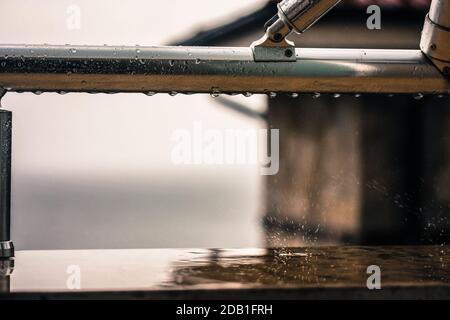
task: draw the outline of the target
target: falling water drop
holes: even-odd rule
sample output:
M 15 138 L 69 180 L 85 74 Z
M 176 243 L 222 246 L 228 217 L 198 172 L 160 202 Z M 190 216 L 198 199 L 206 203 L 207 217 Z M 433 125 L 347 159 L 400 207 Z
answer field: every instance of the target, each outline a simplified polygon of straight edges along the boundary
M 313 99 L 317 99 L 321 97 L 321 94 L 319 93 L 314 93 L 312 96 Z

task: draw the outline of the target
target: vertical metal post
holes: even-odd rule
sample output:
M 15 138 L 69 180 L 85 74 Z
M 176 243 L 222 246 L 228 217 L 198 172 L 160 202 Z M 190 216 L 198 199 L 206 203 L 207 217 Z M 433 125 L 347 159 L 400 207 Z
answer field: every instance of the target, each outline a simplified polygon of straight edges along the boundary
M 11 217 L 10 213 L 11 205 L 11 159 L 12 121 L 12 114 L 10 111 L 0 110 L 0 259 L 9 258 L 14 256 L 14 248 L 11 239 L 10 229 Z
M 14 269 L 14 258 L 10 258 L 6 259 L 0 259 L 0 295 L 10 293 L 11 288 L 11 280 L 10 278 L 12 273 Z

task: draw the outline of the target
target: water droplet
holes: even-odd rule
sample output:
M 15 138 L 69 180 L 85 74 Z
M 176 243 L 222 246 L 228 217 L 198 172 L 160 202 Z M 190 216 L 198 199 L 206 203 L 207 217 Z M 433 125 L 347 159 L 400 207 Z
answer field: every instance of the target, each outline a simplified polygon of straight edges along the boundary
M 136 49 L 136 53 L 138 54 L 142 51 L 140 49 Z
M 337 93 L 335 93 L 334 95 L 333 93 L 333 98 L 337 98 L 336 99 L 341 97 L 341 94 Z
M 146 94 L 144 95 L 150 96 L 154 96 L 156 93 L 157 92 L 149 91 L 144 93 Z
M 390 98 L 394 97 L 394 94 L 388 94 L 388 96 L 386 97 Z
M 355 94 L 354 97 L 356 98 L 360 98 L 361 96 L 361 94 Z
M 275 92 L 270 92 L 269 95 L 270 98 L 276 98 L 277 97 L 277 93 Z
M 299 94 L 297 93 L 291 93 L 291 98 L 298 98 L 299 96 Z
M 445 96 L 441 94 L 436 97 L 440 99 L 441 99 Z
M 220 96 L 220 92 L 218 91 L 214 91 L 211 93 L 211 97 L 216 98 Z
M 319 93 L 314 93 L 312 96 L 313 99 L 317 99 L 321 97 L 321 94 Z
M 71 48 L 70 51 L 73 55 L 74 54 L 78 52 L 77 51 L 75 48 Z
M 201 63 L 201 59 L 197 58 L 195 61 L 196 64 L 200 64 Z
M 251 92 L 247 92 L 243 94 L 245 97 L 251 97 L 253 94 Z
M 42 93 L 43 92 L 38 90 L 33 92 L 35 95 L 41 95 Z
M 421 93 L 418 93 L 416 94 L 412 97 L 416 100 L 420 100 L 425 96 Z
M 179 92 L 173 91 L 172 91 L 168 94 L 171 96 L 176 96 L 178 93 Z
M 62 95 L 66 95 L 68 93 L 65 91 L 59 91 L 58 94 Z
M 170 60 L 169 63 L 169 64 L 172 68 L 175 64 L 175 61 L 174 60 Z

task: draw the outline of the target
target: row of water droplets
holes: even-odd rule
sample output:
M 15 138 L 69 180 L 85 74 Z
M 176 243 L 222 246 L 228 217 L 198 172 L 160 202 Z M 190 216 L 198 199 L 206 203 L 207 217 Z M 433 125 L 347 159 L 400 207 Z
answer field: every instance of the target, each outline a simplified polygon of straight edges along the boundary
M 226 92 L 222 92 L 218 90 L 213 90 L 209 93 L 211 97 L 216 98 L 220 97 L 222 95 L 232 96 L 236 96 L 241 95 L 248 98 L 258 94 L 264 94 L 273 99 L 279 97 L 290 97 L 294 99 L 299 98 L 302 96 L 310 96 L 314 99 L 318 99 L 324 96 L 331 96 L 336 99 L 340 98 L 344 96 L 352 96 L 356 98 L 359 98 L 363 96 L 363 94 L 343 94 L 337 93 L 333 94 L 325 93 L 315 93 L 309 94 L 305 93 L 267 92 L 262 93 L 242 92 L 236 92 L 232 93 Z M 141 92 L 147 96 L 154 96 L 158 94 L 165 93 L 171 96 L 184 95 L 203 94 L 198 92 L 184 92 L 172 91 L 168 92 L 148 91 Z M 3 96 L 9 91 L 14 91 L 18 93 L 30 92 L 36 95 L 41 95 L 46 91 L 40 90 L 31 90 L 33 91 L 25 90 L 12 90 L 12 88 L 0 88 L 0 101 Z M 86 93 L 93 94 L 97 94 L 101 93 L 108 94 L 117 94 L 122 92 L 110 91 L 111 92 L 105 91 L 106 92 L 93 90 L 91 91 L 86 91 Z M 417 93 L 412 95 L 415 100 L 419 100 L 424 99 L 425 95 L 421 93 Z M 67 91 L 56 91 L 56 93 L 64 95 L 70 92 Z M 442 98 L 446 95 L 440 94 L 432 95 L 438 98 Z M 395 96 L 395 94 L 388 94 L 384 96 L 391 98 Z

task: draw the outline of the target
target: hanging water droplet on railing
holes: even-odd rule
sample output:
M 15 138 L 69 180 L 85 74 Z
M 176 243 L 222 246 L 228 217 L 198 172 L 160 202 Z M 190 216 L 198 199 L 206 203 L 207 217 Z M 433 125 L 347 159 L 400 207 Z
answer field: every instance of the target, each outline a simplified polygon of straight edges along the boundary
M 243 95 L 246 97 L 251 97 L 253 94 L 250 92 L 245 92 Z
M 168 95 L 173 96 L 175 96 L 179 93 L 175 91 L 172 91 L 168 93 L 170 94 Z
M 314 93 L 312 96 L 313 99 L 317 99 L 321 97 L 321 94 L 319 93 Z
M 335 93 L 334 95 L 333 93 L 333 98 L 335 98 L 336 99 L 341 97 L 341 94 L 337 93 Z
M 216 89 L 213 89 L 210 95 L 211 95 L 211 97 L 215 98 L 219 97 L 220 93 L 220 91 Z
M 418 93 L 416 94 L 412 97 L 416 100 L 420 100 L 425 96 L 421 93 Z
M 290 97 L 291 95 L 291 98 L 298 98 L 299 96 L 299 94 L 297 93 L 291 93 Z
M 275 92 L 270 92 L 269 95 L 270 99 L 271 97 L 272 99 L 277 97 L 277 93 Z
M 148 92 L 143 93 L 148 96 L 152 96 L 156 95 L 156 92 L 150 91 L 146 91 Z

